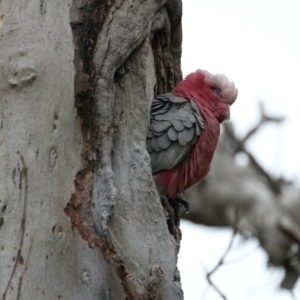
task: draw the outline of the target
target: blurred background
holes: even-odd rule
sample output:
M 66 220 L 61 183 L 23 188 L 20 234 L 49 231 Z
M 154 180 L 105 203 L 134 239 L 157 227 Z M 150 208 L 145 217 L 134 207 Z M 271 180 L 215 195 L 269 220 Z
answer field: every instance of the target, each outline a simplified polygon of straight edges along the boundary
M 209 176 L 197 186 L 188 191 L 186 197 L 191 206 L 189 214 L 185 215 L 181 223 L 183 236 L 179 257 L 179 266 L 186 300 L 210 300 L 226 298 L 230 300 L 281 300 L 300 299 L 300 256 L 299 252 L 300 236 L 300 140 L 300 98 L 299 94 L 300 78 L 300 0 L 277 1 L 263 0 L 244 1 L 232 0 L 183 0 L 183 45 L 182 68 L 184 77 L 198 68 L 205 69 L 213 73 L 223 73 L 234 81 L 239 91 L 238 101 L 231 107 L 231 122 L 224 124 L 220 141 Z M 208 280 L 206 275 L 217 267 Z

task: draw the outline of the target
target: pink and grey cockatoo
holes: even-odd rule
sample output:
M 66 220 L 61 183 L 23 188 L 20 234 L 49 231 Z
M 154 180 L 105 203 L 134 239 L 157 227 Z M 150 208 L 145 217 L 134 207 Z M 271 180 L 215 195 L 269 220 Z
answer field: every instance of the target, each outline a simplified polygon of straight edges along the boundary
M 172 92 L 167 94 L 155 96 L 152 103 L 151 110 L 150 123 L 147 135 L 147 149 L 150 155 L 153 175 L 158 190 L 161 196 L 165 196 L 170 199 L 173 199 L 190 187 L 200 181 L 208 174 L 213 156 L 216 148 L 220 133 L 220 125 L 224 120 L 228 120 L 230 116 L 230 105 L 236 100 L 238 92 L 233 82 L 228 80 L 226 76 L 222 74 L 213 75 L 207 71 L 202 70 L 198 70 L 190 74 L 174 88 Z

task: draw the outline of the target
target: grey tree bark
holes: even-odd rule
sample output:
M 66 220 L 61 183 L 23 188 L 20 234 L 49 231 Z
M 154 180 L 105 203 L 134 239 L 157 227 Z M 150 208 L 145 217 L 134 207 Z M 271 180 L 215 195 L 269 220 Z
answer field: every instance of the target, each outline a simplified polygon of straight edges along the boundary
M 176 266 L 179 244 L 169 233 L 160 200 L 152 179 L 149 156 L 145 149 L 145 138 L 148 126 L 150 106 L 154 93 L 170 91 L 181 78 L 180 60 L 181 52 L 181 4 L 180 0 L 139 1 L 105 0 L 31 1 L 1 0 L 0 5 L 0 110 L 0 289 L 2 299 L 164 299 L 183 299 L 179 273 Z

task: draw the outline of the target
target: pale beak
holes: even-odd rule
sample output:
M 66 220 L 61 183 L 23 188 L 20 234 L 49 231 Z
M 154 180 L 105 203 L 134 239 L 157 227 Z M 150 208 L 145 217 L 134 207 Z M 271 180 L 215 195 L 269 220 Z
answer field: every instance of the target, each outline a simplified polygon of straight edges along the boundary
M 225 120 L 227 121 L 230 120 L 230 107 L 228 104 L 228 110 L 226 115 L 224 119 Z

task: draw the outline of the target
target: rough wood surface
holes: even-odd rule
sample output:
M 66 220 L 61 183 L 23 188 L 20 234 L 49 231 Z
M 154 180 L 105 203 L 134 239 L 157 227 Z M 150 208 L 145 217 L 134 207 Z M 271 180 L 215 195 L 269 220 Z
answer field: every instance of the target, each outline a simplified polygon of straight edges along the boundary
M 162 206 L 151 176 L 150 161 L 145 145 L 151 100 L 156 91 L 167 92 L 181 79 L 180 61 L 181 49 L 181 1 L 91 1 L 79 0 L 58 2 L 41 0 L 23 1 L 0 1 L 0 110 L 0 279 L 0 289 L 3 299 L 183 299 L 177 266 L 177 244 L 168 231 Z

